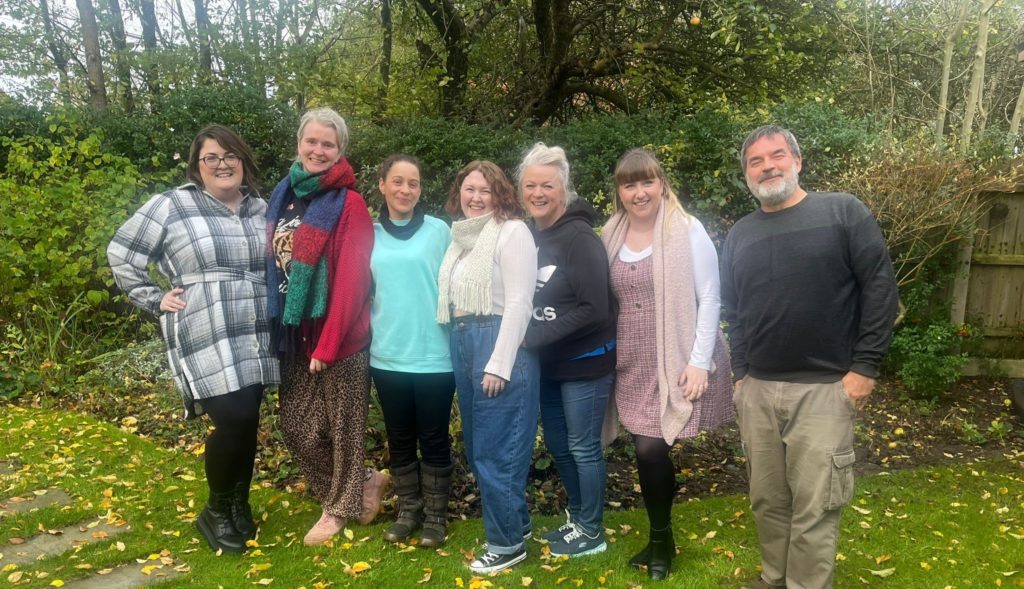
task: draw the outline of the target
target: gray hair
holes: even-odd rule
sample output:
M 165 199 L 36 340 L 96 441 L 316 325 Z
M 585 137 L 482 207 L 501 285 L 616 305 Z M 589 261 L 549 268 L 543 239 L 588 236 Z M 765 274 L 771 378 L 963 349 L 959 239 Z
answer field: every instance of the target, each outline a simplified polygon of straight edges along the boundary
M 565 193 L 565 202 L 567 206 L 578 198 L 577 194 L 571 179 L 570 168 L 564 149 L 557 146 L 548 146 L 542 142 L 538 142 L 529 150 L 516 170 L 516 188 L 522 197 L 522 177 L 527 167 L 533 165 L 543 165 L 556 167 Z
M 756 129 L 749 134 L 744 141 L 739 155 L 739 159 L 741 166 L 741 170 L 745 172 L 746 166 L 746 155 L 747 151 L 752 144 L 762 138 L 778 135 L 782 135 L 785 140 L 790 151 L 795 158 L 802 158 L 800 148 L 796 139 L 790 131 L 777 125 L 764 125 Z
M 297 140 L 301 141 L 303 132 L 306 125 L 310 122 L 315 122 L 324 126 L 335 130 L 340 154 L 344 156 L 348 143 L 349 139 L 347 126 L 344 120 L 337 112 L 330 108 L 326 107 L 322 107 L 307 111 L 301 118 L 297 134 Z

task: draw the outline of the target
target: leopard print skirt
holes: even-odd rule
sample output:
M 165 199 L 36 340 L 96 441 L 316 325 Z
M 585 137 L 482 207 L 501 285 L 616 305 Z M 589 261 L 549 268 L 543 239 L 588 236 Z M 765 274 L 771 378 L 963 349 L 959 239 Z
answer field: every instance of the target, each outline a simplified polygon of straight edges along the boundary
M 282 383 L 280 389 L 280 425 L 285 443 L 307 480 L 309 491 L 330 515 L 350 519 L 360 516 L 365 473 L 364 460 L 364 438 L 369 402 L 369 386 L 368 351 L 363 351 L 330 364 L 318 374 L 310 374 L 308 362 L 301 359 L 282 365 Z

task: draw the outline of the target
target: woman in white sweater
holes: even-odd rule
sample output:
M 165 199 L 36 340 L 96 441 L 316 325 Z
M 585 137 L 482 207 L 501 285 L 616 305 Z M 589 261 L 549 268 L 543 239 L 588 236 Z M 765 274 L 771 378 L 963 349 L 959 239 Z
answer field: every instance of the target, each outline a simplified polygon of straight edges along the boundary
M 487 546 L 485 553 L 468 565 L 473 572 L 480 574 L 503 570 L 526 559 L 525 539 L 531 530 L 525 492 L 539 412 L 539 367 L 536 355 L 520 348 L 532 313 L 532 300 L 537 274 L 537 255 L 534 240 L 522 217 L 524 213 L 512 185 L 500 168 L 489 161 L 473 161 L 457 174 L 445 208 L 453 219 L 452 240 L 439 271 L 438 322 L 451 325 L 451 352 L 467 459 L 480 487 Z

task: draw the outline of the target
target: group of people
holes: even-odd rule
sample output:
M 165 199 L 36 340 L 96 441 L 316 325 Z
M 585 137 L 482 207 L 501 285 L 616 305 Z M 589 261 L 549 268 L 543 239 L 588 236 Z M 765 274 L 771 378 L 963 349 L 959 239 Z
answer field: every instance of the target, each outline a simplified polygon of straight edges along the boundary
M 205 444 L 209 501 L 195 523 L 213 550 L 241 551 L 256 532 L 249 499 L 263 389 L 279 383 L 281 433 L 323 512 L 303 541 L 316 546 L 338 534 L 349 520 L 372 521 L 392 480 L 398 499 L 397 519 L 384 531 L 384 540 L 437 548 L 446 542 L 449 492 L 454 468 L 448 431 L 456 392 L 468 464 L 480 489 L 486 544 L 468 567 L 481 575 L 523 562 L 533 530 L 525 496 L 538 419 L 567 496 L 566 522 L 542 536 L 555 556 L 579 557 L 606 551 L 603 516 L 606 469 L 603 450 L 624 426 L 635 444 L 640 487 L 650 524 L 648 544 L 628 562 L 657 580 L 668 576 L 676 553 L 671 521 L 676 475 L 670 453 L 674 443 L 738 418 L 762 552 L 762 574 L 750 587 L 831 587 L 840 508 L 852 498 L 853 421 L 872 388 L 890 337 L 898 298 L 892 268 L 878 225 L 860 201 L 844 193 L 807 193 L 799 186 L 800 150 L 791 133 L 775 125 L 758 128 L 742 144 L 740 166 L 762 208 L 736 223 L 725 241 L 722 259 L 701 223 L 684 209 L 655 155 L 640 148 L 625 153 L 614 168 L 615 212 L 597 235 L 598 212 L 575 192 L 565 150 L 538 142 L 527 153 L 511 178 L 490 161 L 472 161 L 457 173 L 444 206 L 452 225 L 424 212 L 420 164 L 412 155 L 393 154 L 379 166 L 378 187 L 384 201 L 374 223 L 344 154 L 349 140 L 345 121 L 330 108 L 307 111 L 299 124 L 295 161 L 267 202 L 260 198 L 256 164 L 246 143 L 225 126 L 207 126 L 192 141 L 185 185 L 152 197 L 118 230 L 107 251 L 116 281 L 135 305 L 158 316 L 187 419 L 206 413 L 215 426 Z M 366 467 L 363 443 L 372 380 L 387 430 L 390 476 Z M 152 261 L 171 285 L 163 289 L 148 271 Z M 723 303 L 730 344 L 719 328 Z

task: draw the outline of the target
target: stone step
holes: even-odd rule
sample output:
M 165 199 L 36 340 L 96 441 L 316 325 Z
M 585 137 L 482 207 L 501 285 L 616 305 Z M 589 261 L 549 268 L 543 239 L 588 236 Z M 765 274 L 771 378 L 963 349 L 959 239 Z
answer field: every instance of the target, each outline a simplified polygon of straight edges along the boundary
M 45 533 L 37 535 L 20 544 L 9 544 L 5 546 L 0 546 L 0 567 L 12 564 L 20 566 L 34 561 L 44 557 L 57 555 L 72 549 L 80 545 L 103 540 L 129 530 L 129 526 L 114 526 L 101 519 L 98 524 L 92 527 L 86 527 L 93 522 L 83 522 L 57 530 L 57 534 Z
M 181 563 L 172 562 L 168 563 L 169 558 L 142 564 L 133 563 L 122 565 L 105 574 L 97 573 L 83 578 L 68 582 L 64 585 L 65 589 L 132 589 L 157 584 L 184 574 L 177 569 L 182 567 Z
M 50 488 L 22 496 L 13 497 L 0 502 L 0 518 L 8 517 L 53 505 L 69 505 L 74 501 L 64 490 L 56 488 Z

